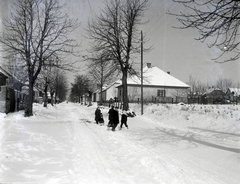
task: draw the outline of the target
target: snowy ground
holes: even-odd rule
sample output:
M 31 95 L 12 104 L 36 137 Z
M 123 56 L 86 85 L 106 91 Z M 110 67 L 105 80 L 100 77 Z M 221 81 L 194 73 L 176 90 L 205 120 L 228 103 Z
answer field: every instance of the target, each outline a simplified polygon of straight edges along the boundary
M 159 105 L 145 106 L 144 115 L 140 115 L 139 105 L 134 105 L 130 107 L 138 113 L 136 117 L 128 119 L 129 129 L 124 128 L 114 132 L 108 131 L 106 125 L 100 126 L 93 123 L 95 106 L 88 107 L 70 103 L 63 103 L 53 107 L 44 108 L 40 105 L 34 103 L 34 116 L 29 118 L 22 117 L 23 112 L 13 113 L 6 115 L 0 113 L 0 184 L 7 183 L 46 183 L 53 184 L 57 183 L 84 184 L 199 184 L 239 184 L 240 178 L 240 106 L 226 105 Z M 108 109 L 106 108 L 102 110 L 106 123 Z

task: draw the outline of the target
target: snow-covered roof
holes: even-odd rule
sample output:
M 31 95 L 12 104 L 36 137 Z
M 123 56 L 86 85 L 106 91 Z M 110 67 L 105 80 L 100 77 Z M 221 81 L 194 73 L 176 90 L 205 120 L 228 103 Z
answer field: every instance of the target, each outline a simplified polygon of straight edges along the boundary
M 238 88 L 228 88 L 232 94 L 232 92 L 234 92 L 234 96 L 239 96 L 240 94 L 240 89 Z
M 167 73 L 155 66 L 149 67 L 146 66 L 143 70 L 143 85 L 155 86 L 159 86 L 178 87 L 182 87 L 189 88 L 190 86 L 188 85 L 176 78 Z M 137 85 L 139 85 L 141 84 L 141 80 L 139 77 L 135 76 L 127 79 L 127 84 Z
M 213 86 L 214 87 L 211 87 L 207 88 L 205 94 L 208 94 L 213 92 L 214 91 L 223 91 L 221 89 Z
M 108 90 L 109 88 L 115 85 L 117 86 L 118 85 L 122 83 L 121 80 L 118 80 L 106 86 L 103 90 L 104 91 Z

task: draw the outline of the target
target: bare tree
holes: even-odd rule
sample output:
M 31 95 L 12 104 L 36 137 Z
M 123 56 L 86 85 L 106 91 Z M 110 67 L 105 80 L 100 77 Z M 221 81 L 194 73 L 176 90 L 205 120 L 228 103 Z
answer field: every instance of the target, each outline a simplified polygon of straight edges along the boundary
M 65 100 L 66 100 L 66 98 L 68 90 L 68 85 L 67 78 L 64 71 L 58 68 L 54 68 L 51 74 L 50 87 L 51 102 L 52 106 L 55 100 L 55 105 L 57 102 L 61 102 Z
M 15 56 L 12 56 L 8 58 L 7 59 L 3 64 L 3 68 L 5 69 L 15 77 L 20 83 L 25 84 L 27 81 L 27 69 L 24 61 L 20 60 L 21 59 Z M 16 62 L 17 61 L 19 62 Z
M 176 89 L 171 91 L 171 95 L 175 97 L 177 103 L 178 102 L 179 102 L 180 99 L 182 101 L 183 97 L 185 97 L 187 93 L 188 89 L 183 89 L 185 90 L 181 89 Z
M 103 51 L 111 59 L 115 67 L 115 70 L 121 71 L 122 75 L 123 97 L 123 109 L 128 110 L 129 106 L 128 102 L 127 81 L 128 73 L 134 72 L 132 65 L 134 61 L 134 54 L 140 53 L 140 33 L 136 27 L 144 22 L 140 21 L 144 14 L 144 12 L 148 7 L 148 0 L 113 0 L 106 2 L 105 10 L 102 10 L 100 15 L 96 17 L 96 19 L 89 22 L 88 27 L 88 31 L 89 37 L 92 41 L 92 50 L 97 51 Z
M 110 81 L 110 77 L 114 77 L 115 74 L 119 74 L 119 70 L 115 70 L 115 66 L 113 64 L 112 60 L 109 60 L 108 55 L 102 52 L 99 53 L 95 54 L 92 54 L 91 58 L 87 58 L 92 62 L 89 65 L 89 70 L 90 76 L 93 80 L 94 82 L 100 90 L 100 104 L 102 104 L 102 97 L 103 85 L 108 83 Z
M 67 77 L 65 73 L 63 72 L 59 72 L 55 79 L 54 85 L 55 83 L 55 103 L 56 103 L 58 99 L 60 103 L 61 102 L 62 102 L 66 100 L 67 99 L 67 95 L 69 90 L 68 88 Z
M 7 57 L 13 55 L 17 56 L 24 62 L 28 76 L 29 96 L 25 111 L 25 116 L 31 116 L 33 113 L 32 105 L 33 101 L 33 87 L 40 72 L 51 56 L 56 55 L 61 56 L 65 53 L 69 53 L 73 54 L 73 48 L 78 45 L 74 42 L 75 40 L 68 37 L 69 33 L 76 29 L 78 25 L 76 20 L 69 19 L 68 16 L 61 12 L 62 8 L 59 4 L 57 0 L 14 0 L 12 3 L 12 10 L 9 19 L 4 21 L 4 31 L 0 37 L 0 43 L 3 44 L 3 49 Z
M 220 89 L 224 92 L 226 92 L 228 88 L 232 87 L 233 85 L 233 81 L 229 79 L 227 79 L 219 78 L 216 83 L 216 87 Z
M 182 23 L 182 29 L 189 28 L 194 28 L 198 30 L 200 35 L 197 39 L 203 42 L 207 39 L 212 40 L 208 47 L 212 47 L 216 46 L 222 52 L 215 60 L 219 59 L 225 54 L 228 58 L 223 61 L 224 62 L 235 60 L 239 59 L 240 56 L 239 47 L 240 42 L 238 38 L 239 35 L 238 30 L 240 23 L 240 1 L 238 0 L 192 0 L 172 0 L 175 2 L 181 4 L 186 8 L 187 12 L 173 13 L 171 12 L 172 15 L 176 15 L 178 20 Z M 232 55 L 227 56 L 228 53 L 231 53 Z
M 47 107 L 48 101 L 48 97 L 47 92 L 50 92 L 51 101 L 51 105 L 53 105 L 53 99 L 54 93 L 56 97 L 56 81 L 61 69 L 58 67 L 59 59 L 58 57 L 53 56 L 49 58 L 47 62 L 44 63 L 47 63 L 43 65 L 43 69 L 41 72 L 42 83 L 44 83 L 44 107 Z
M 191 98 L 197 95 L 198 97 L 198 95 L 202 95 L 206 92 L 207 88 L 207 85 L 204 85 L 202 82 L 195 78 L 191 75 L 189 77 L 189 81 L 187 83 L 189 84 L 190 88 L 188 91 L 188 96 Z
M 87 95 L 89 90 L 90 85 L 89 84 L 89 80 L 87 76 L 85 75 L 77 75 L 74 80 L 74 83 L 70 84 L 72 85 L 71 88 L 71 94 L 69 94 L 73 97 L 71 98 L 78 98 L 79 103 L 80 102 L 82 97 Z

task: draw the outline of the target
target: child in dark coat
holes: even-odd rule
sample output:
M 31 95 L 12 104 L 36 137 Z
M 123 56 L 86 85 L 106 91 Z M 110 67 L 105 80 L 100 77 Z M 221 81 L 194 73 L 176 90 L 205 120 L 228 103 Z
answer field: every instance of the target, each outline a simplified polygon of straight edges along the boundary
M 97 109 L 95 111 L 95 118 L 96 124 L 98 124 L 101 118 L 101 111 L 99 107 L 97 107 Z
M 115 110 L 113 112 L 113 118 L 112 131 L 115 131 L 115 129 L 119 123 L 119 115 L 118 110 L 116 107 Z
M 104 121 L 102 113 L 100 113 L 100 115 L 99 124 L 102 125 L 104 124 Z
M 114 113 L 115 109 L 114 111 L 114 106 L 112 106 L 108 113 L 109 115 L 109 119 L 108 117 L 109 120 L 108 127 L 112 127 L 113 125 L 114 117 Z
M 122 112 L 121 119 L 121 124 L 119 129 L 121 130 L 124 123 L 125 127 L 129 128 L 128 127 L 127 122 L 127 112 L 123 110 Z

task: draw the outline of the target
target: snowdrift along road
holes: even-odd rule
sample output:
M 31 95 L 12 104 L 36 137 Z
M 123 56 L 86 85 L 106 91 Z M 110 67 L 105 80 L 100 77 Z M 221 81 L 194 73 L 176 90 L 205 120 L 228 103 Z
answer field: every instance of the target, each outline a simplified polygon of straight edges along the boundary
M 102 109 L 106 125 L 102 126 L 93 123 L 95 106 L 88 107 L 70 103 L 63 103 L 53 107 L 44 108 L 38 104 L 34 104 L 34 117 L 24 118 L 22 112 L 14 113 L 8 115 L 0 114 L 0 135 L 1 139 L 0 150 L 0 183 L 25 183 L 29 182 L 36 183 L 74 183 L 123 184 L 143 184 L 147 183 L 158 184 L 192 184 L 235 184 L 239 183 L 240 159 L 239 148 L 240 134 L 233 130 L 234 125 L 239 131 L 239 121 L 234 121 L 229 132 L 219 126 L 210 126 L 215 122 L 211 116 L 202 120 L 201 125 L 196 126 L 196 119 L 204 118 L 193 114 L 188 115 L 188 120 L 184 112 L 180 113 L 179 109 L 172 108 L 167 111 L 166 117 L 170 115 L 170 111 L 176 115 L 167 119 L 158 114 L 139 116 L 128 119 L 129 129 L 118 130 L 114 132 L 108 131 L 106 126 L 108 109 Z M 219 119 L 219 124 L 221 125 L 224 119 Z

